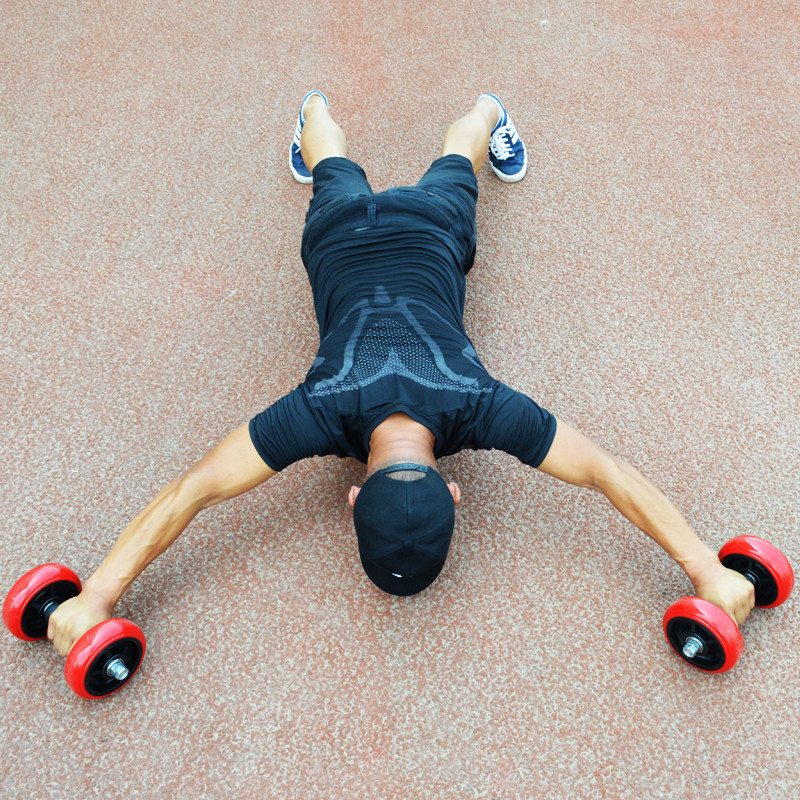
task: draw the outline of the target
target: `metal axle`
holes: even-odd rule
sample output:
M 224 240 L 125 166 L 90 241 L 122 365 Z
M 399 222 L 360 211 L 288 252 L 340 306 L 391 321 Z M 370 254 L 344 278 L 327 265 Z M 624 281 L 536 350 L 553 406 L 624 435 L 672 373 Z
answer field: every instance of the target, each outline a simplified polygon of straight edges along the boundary
M 698 653 L 702 652 L 705 648 L 703 641 L 698 637 L 690 634 L 684 642 L 684 646 L 682 651 L 684 656 L 689 659 L 694 658 Z
M 129 675 L 129 671 L 124 662 L 121 658 L 117 657 L 107 664 L 105 671 L 108 676 L 120 681 L 126 680 Z

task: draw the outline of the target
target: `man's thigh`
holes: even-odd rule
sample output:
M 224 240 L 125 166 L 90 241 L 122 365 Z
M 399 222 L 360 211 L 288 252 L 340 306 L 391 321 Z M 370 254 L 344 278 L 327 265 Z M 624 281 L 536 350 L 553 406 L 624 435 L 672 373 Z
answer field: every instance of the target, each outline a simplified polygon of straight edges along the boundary
M 463 268 L 465 275 L 473 266 L 475 251 L 476 233 L 476 207 L 478 196 L 478 184 L 471 162 L 465 157 L 454 153 L 435 160 L 417 185 L 417 188 L 424 190 L 429 199 L 438 204 L 449 217 L 451 230 L 464 245 L 466 258 Z
M 337 157 L 331 157 L 318 162 L 313 171 L 313 194 L 306 217 L 307 221 L 318 211 L 328 204 L 338 199 L 347 199 L 363 195 L 372 195 L 372 190 L 363 169 L 357 164 L 345 158 Z
M 450 154 L 436 159 L 416 186 L 431 192 L 447 197 L 459 205 L 471 216 L 474 216 L 478 195 L 478 183 L 471 162 L 466 157 L 455 154 Z

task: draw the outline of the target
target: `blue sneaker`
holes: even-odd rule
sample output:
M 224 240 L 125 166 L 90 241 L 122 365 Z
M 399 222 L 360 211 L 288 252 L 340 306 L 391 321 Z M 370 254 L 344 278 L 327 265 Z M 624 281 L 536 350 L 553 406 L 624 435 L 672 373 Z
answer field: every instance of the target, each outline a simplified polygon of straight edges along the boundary
M 295 179 L 302 184 L 309 184 L 313 182 L 312 176 L 305 164 L 302 157 L 300 144 L 301 140 L 301 132 L 305 123 L 304 112 L 305 105 L 311 96 L 318 95 L 324 100 L 326 107 L 329 105 L 326 96 L 320 91 L 314 90 L 307 93 L 304 97 L 302 101 L 294 136 L 290 149 L 290 169 Z
M 517 132 L 511 119 L 499 98 L 492 94 L 487 93 L 480 95 L 479 100 L 486 98 L 490 99 L 496 103 L 500 112 L 498 121 L 492 131 L 489 146 L 489 157 L 491 168 L 502 181 L 509 183 L 519 181 L 525 176 L 527 168 L 527 154 L 526 149 Z

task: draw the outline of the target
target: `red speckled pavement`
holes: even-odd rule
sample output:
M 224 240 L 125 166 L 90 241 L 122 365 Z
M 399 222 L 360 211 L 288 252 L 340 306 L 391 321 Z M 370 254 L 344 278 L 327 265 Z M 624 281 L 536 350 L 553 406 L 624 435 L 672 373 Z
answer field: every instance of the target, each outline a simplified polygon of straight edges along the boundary
M 800 15 L 794 2 L 637 0 L 435 3 L 310 0 L 305 3 L 7 2 L 0 12 L 0 392 L 2 595 L 29 567 L 56 560 L 88 577 L 129 519 L 162 487 L 231 430 L 300 382 L 315 353 L 317 327 L 298 247 L 310 188 L 294 182 L 287 165 L 299 100 L 308 88 L 322 88 L 376 190 L 417 180 L 439 149 L 446 125 L 486 90 L 502 96 L 531 151 L 526 180 L 505 186 L 486 167 L 480 176 L 478 259 L 469 278 L 466 325 L 488 370 L 635 464 L 668 494 L 715 549 L 738 533 L 763 535 L 800 565 L 800 207 Z M 82 701 L 62 681 L 63 662 L 48 644 L 21 642 L 0 630 L 0 796 L 5 800 L 92 798 L 336 800 L 693 800 L 800 797 L 800 596 L 748 620 L 741 663 L 722 677 L 694 671 L 671 651 L 661 632 L 661 615 L 692 586 L 671 560 L 597 495 L 559 484 L 498 452 L 467 453 L 442 461 L 442 471 L 465 490 L 448 565 L 432 588 L 409 600 L 382 595 L 361 573 L 346 492 L 364 478 L 361 465 L 328 457 L 297 464 L 252 494 L 207 512 L 130 588 L 117 609 L 145 630 L 149 652 L 137 677 L 111 699 Z

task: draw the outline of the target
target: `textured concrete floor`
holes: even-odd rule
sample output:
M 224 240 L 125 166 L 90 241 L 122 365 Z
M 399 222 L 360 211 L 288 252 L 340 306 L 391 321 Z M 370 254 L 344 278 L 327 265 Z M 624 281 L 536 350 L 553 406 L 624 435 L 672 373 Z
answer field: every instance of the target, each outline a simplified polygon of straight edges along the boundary
M 488 89 L 504 97 L 532 152 L 528 179 L 505 187 L 487 170 L 480 176 L 479 253 L 468 291 L 467 326 L 489 370 L 633 462 L 672 496 L 698 531 L 715 547 L 741 532 L 762 534 L 800 565 L 800 285 L 800 99 L 800 15 L 794 2 L 699 0 L 433 3 L 376 1 L 91 3 L 6 0 L 0 4 L 0 447 L 0 590 L 36 563 L 57 559 L 88 576 L 124 525 L 155 492 L 226 433 L 301 381 L 315 350 L 315 322 L 298 248 L 308 189 L 293 182 L 285 162 L 300 97 L 310 87 L 322 87 L 376 189 L 415 181 L 436 154 L 447 122 Z M 118 608 L 147 633 L 149 654 L 136 680 L 114 698 L 94 703 L 75 698 L 61 678 L 63 663 L 50 647 L 0 636 L 0 797 L 9 800 L 85 797 L 381 800 L 534 799 L 796 800 L 800 793 L 799 603 L 755 614 L 745 628 L 745 654 L 733 673 L 714 678 L 690 669 L 670 652 L 659 627 L 664 609 L 691 588 L 677 566 L 598 498 L 557 484 L 498 453 L 468 453 L 441 463 L 464 490 L 451 557 L 439 581 L 419 598 L 394 599 L 378 593 L 361 573 L 345 494 L 364 474 L 358 464 L 318 458 L 295 466 L 253 494 L 207 513 L 133 586 Z

